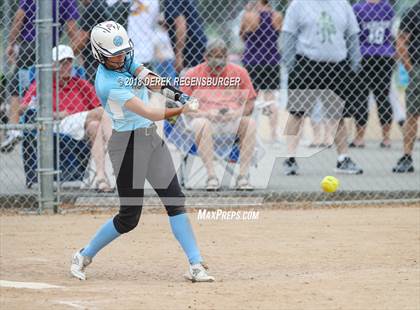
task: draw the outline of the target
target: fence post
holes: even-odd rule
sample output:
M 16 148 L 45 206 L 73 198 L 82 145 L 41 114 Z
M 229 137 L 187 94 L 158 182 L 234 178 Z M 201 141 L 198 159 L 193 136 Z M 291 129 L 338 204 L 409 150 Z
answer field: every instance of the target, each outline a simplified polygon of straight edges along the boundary
M 45 211 L 49 212 L 53 211 L 56 212 L 54 193 L 54 163 L 53 140 L 53 114 L 52 93 L 53 89 L 52 70 L 52 41 L 53 33 L 52 29 L 53 25 L 52 5 L 54 0 L 37 0 L 38 6 L 36 23 L 37 27 L 37 94 L 39 111 L 38 112 L 38 121 L 39 125 L 38 146 L 39 153 L 38 162 L 38 172 L 40 184 L 39 213 Z

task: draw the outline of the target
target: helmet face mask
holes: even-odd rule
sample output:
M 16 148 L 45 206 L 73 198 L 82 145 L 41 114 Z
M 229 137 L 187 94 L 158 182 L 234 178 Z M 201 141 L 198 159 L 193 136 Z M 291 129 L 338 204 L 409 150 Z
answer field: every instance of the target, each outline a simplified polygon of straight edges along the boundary
M 133 44 L 126 31 L 123 26 L 113 21 L 107 21 L 97 25 L 92 29 L 90 38 L 93 56 L 97 61 L 106 66 L 106 63 L 109 62 L 108 58 L 124 54 L 126 55 L 124 63 L 119 67 L 111 68 L 107 66 L 108 69 L 113 70 L 122 70 L 125 68 L 129 68 L 131 64 L 127 67 L 127 60 L 132 62 L 134 53 Z
M 129 67 L 130 68 L 133 61 L 134 55 L 134 51 L 133 49 L 129 50 L 130 51 L 119 53 L 119 54 L 108 57 L 103 56 L 104 61 L 102 64 L 109 70 L 122 71 L 120 72 L 127 71 Z M 124 55 L 124 61 L 120 62 L 115 62 L 110 59 L 116 56 L 121 56 L 119 55 Z M 115 66 L 118 65 L 119 63 L 119 66 Z

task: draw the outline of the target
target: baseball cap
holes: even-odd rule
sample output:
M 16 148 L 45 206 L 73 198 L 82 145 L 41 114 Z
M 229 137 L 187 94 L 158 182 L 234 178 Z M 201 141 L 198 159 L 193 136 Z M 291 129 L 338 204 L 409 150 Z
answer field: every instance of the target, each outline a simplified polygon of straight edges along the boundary
M 58 57 L 58 61 L 69 58 L 74 59 L 75 59 L 74 53 L 71 47 L 66 45 L 59 45 L 57 46 L 59 47 L 54 47 L 52 50 L 52 57 L 53 61 L 57 61 L 57 55 Z M 57 49 L 58 48 L 58 56 L 57 53 Z

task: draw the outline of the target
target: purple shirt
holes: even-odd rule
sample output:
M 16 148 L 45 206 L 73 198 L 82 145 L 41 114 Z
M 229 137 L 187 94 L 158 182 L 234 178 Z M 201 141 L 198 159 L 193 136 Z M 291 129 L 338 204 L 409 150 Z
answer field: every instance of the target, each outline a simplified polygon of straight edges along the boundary
M 25 16 L 23 21 L 23 25 L 21 31 L 20 36 L 23 41 L 31 42 L 34 41 L 36 33 L 36 26 L 34 22 L 36 18 L 36 0 L 19 0 L 19 7 L 25 12 Z M 59 13 L 60 33 L 62 28 L 66 21 L 71 20 L 76 20 L 79 18 L 79 14 L 77 10 L 77 4 L 76 0 L 59 0 Z M 53 3 L 53 19 L 56 23 L 56 0 L 51 0 Z M 53 41 L 55 41 L 55 31 L 53 31 Z
M 387 0 L 382 0 L 377 3 L 371 3 L 366 1 L 362 1 L 354 5 L 353 8 L 361 30 L 360 35 L 361 54 L 366 57 L 371 56 L 382 56 L 393 57 L 395 50 L 391 33 L 392 22 L 394 17 L 394 12 L 392 7 Z
M 278 46 L 278 42 L 280 31 L 273 28 L 272 21 L 273 12 L 268 11 L 262 11 L 260 14 L 260 23 L 255 32 L 250 32 L 245 35 L 245 46 L 242 58 L 242 63 L 245 65 L 279 65 L 281 57 Z

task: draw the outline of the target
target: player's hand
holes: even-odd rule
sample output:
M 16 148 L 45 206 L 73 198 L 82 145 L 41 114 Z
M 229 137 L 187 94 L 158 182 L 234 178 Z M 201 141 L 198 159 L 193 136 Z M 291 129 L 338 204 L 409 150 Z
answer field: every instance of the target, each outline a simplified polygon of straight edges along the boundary
M 189 99 L 184 103 L 183 108 L 183 113 L 194 113 L 198 112 L 199 107 L 199 103 L 197 99 L 195 98 L 189 97 Z
M 16 54 L 15 50 L 14 45 L 9 44 L 6 49 L 7 60 L 9 64 L 14 64 L 16 60 Z

